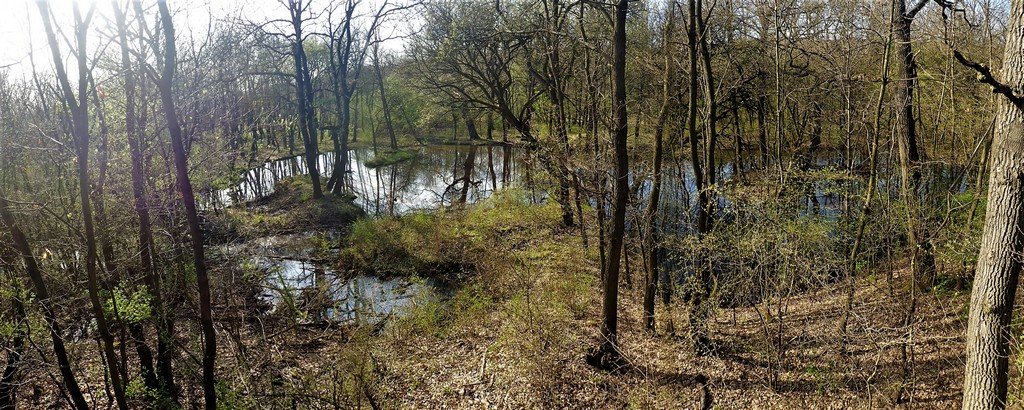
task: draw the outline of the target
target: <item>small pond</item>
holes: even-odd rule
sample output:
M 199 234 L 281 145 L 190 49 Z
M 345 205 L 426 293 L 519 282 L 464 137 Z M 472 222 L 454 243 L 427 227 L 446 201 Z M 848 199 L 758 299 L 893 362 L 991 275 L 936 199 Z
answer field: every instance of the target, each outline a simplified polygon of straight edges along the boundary
M 256 296 L 264 314 L 272 314 L 284 310 L 297 315 L 304 323 L 378 323 L 394 315 L 400 315 L 411 306 L 432 301 L 443 294 L 441 286 L 433 280 L 401 277 L 385 278 L 368 275 L 348 275 L 334 270 L 330 263 L 317 257 L 332 259 L 337 249 L 325 249 L 325 244 L 337 240 L 337 232 L 330 231 L 323 233 L 308 233 L 268 236 L 240 244 L 223 245 L 218 249 L 221 253 L 234 256 L 240 265 L 246 265 L 245 271 L 257 272 L 264 277 Z

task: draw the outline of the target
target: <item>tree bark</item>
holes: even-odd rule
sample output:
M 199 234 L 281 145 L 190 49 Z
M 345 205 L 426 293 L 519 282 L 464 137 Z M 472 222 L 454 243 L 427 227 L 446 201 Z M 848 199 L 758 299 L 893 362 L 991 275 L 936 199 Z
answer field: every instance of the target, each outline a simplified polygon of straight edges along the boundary
M 144 282 L 153 296 L 153 314 L 157 340 L 157 385 L 172 401 L 177 402 L 177 392 L 173 376 L 172 363 L 173 342 L 170 340 L 173 334 L 173 321 L 166 313 L 161 286 L 156 274 L 152 253 L 153 244 L 152 225 L 144 180 L 145 174 L 144 160 L 142 150 L 142 128 L 136 115 L 136 75 L 132 68 L 127 34 L 126 13 L 115 0 L 111 4 L 115 14 L 121 52 L 122 76 L 124 77 L 126 136 L 130 150 L 132 187 L 135 211 L 139 221 L 138 241 L 140 260 Z
M 596 365 L 607 368 L 618 360 L 617 325 L 618 289 L 620 262 L 625 232 L 625 216 L 629 192 L 628 179 L 627 124 L 627 105 L 625 69 L 626 63 L 626 25 L 628 5 L 629 0 L 618 0 L 615 4 L 612 65 L 613 106 L 613 129 L 615 168 L 615 175 L 611 224 L 608 240 L 608 255 L 604 276 L 603 319 L 601 330 L 602 342 L 599 350 Z
M 931 286 L 935 273 L 935 264 L 930 240 L 922 218 L 918 196 L 921 177 L 919 166 L 920 157 L 917 140 L 914 96 L 917 83 L 916 61 L 911 42 L 911 25 L 919 7 L 915 5 L 908 9 L 906 0 L 895 0 L 896 8 L 892 22 L 897 55 L 898 59 L 895 97 L 898 109 L 898 141 L 901 176 L 901 195 L 907 211 L 907 239 L 911 248 L 913 277 L 916 287 L 925 288 Z
M 1021 270 L 1021 255 L 1024 250 L 1024 106 L 1001 96 L 997 102 L 996 124 L 992 145 L 988 195 L 985 224 L 972 292 L 968 321 L 963 409 L 1001 409 L 1006 407 L 1011 331 L 1010 327 L 1016 291 Z M 1003 67 L 1001 71 L 1002 82 L 1021 96 L 1024 89 L 1024 0 L 1012 0 L 1007 28 Z
M 675 68 L 672 62 L 671 35 L 674 29 L 674 12 L 670 7 L 668 14 L 664 33 L 665 39 L 662 47 L 664 55 L 664 71 L 662 81 L 662 104 L 654 130 L 654 147 L 652 183 L 643 219 L 645 232 L 642 249 L 646 252 L 646 265 L 643 306 L 644 312 L 644 325 L 647 330 L 655 331 L 655 301 L 659 275 L 658 268 L 659 229 L 657 225 L 656 218 L 659 208 L 660 194 L 662 182 L 663 148 L 664 133 L 670 107 L 673 84 L 673 73 Z
M 698 51 L 699 45 L 698 30 L 700 26 L 699 5 L 697 0 L 688 0 L 688 11 L 689 17 L 687 30 L 689 66 L 689 96 L 687 122 L 687 129 L 689 136 L 691 158 L 694 171 L 694 180 L 696 187 L 698 199 L 697 204 L 697 235 L 703 236 L 711 230 L 710 216 L 711 208 L 707 184 L 714 180 L 704 175 L 714 172 L 712 163 L 701 164 L 699 149 L 701 142 L 697 129 L 698 79 Z M 704 301 L 710 280 L 709 273 L 703 263 L 699 263 L 695 268 L 698 289 L 692 291 L 691 309 L 689 317 L 691 332 L 695 350 L 699 354 L 705 354 L 707 345 L 704 318 Z M 714 159 L 712 154 L 708 159 Z
M 313 110 L 313 93 L 307 58 L 304 47 L 304 34 L 302 26 L 303 22 L 302 14 L 305 9 L 302 0 L 289 0 L 288 4 L 294 39 L 292 46 L 299 125 L 299 131 L 304 143 L 304 155 L 313 190 L 313 199 L 320 199 L 323 195 L 320 180 L 320 173 L 318 167 L 318 145 L 315 116 Z
M 865 197 L 862 208 L 848 262 L 848 285 L 846 299 L 843 314 L 839 326 L 839 334 L 844 337 L 841 349 L 845 353 L 849 318 L 852 311 L 856 288 L 857 264 L 861 245 L 871 211 L 871 207 L 876 189 L 876 176 L 879 139 L 881 131 L 881 119 L 883 111 L 883 105 L 889 82 L 889 69 L 890 55 L 893 33 L 891 25 L 883 50 L 881 73 L 881 82 L 872 123 L 872 133 L 869 154 L 868 184 L 865 190 Z M 893 13 L 893 7 L 890 7 L 890 13 Z
M 769 149 L 767 141 L 767 132 L 765 116 L 765 108 L 766 100 L 764 96 L 762 96 L 758 99 L 757 114 L 758 138 L 758 143 L 760 151 L 760 167 L 763 169 L 767 169 L 769 158 Z
M 711 57 L 708 45 L 708 38 L 710 32 L 705 23 L 703 15 L 703 0 L 696 0 L 695 11 L 696 27 L 699 51 L 702 68 L 701 72 L 703 76 L 704 94 L 707 106 L 707 110 L 704 125 L 706 135 L 704 149 L 706 169 L 704 175 L 706 179 L 706 186 L 711 188 L 716 182 L 716 162 L 715 155 L 717 140 L 717 105 Z M 709 192 L 708 204 L 712 206 L 714 201 Z M 709 218 L 711 211 L 709 208 Z
M 159 80 L 158 85 L 165 118 L 171 139 L 175 171 L 178 188 L 185 210 L 190 233 L 194 264 L 199 294 L 200 323 L 202 330 L 204 347 L 202 361 L 203 384 L 205 407 L 209 410 L 216 410 L 216 388 L 215 363 L 217 354 L 216 349 L 216 336 L 212 314 L 212 308 L 209 279 L 205 262 L 203 233 L 200 223 L 193 189 L 188 173 L 187 156 L 183 142 L 183 134 L 175 106 L 172 88 L 176 67 L 176 54 L 175 31 L 166 0 L 158 1 L 163 31 L 164 42 L 162 74 Z M 314 166 L 310 172 L 316 174 Z
M 119 368 L 120 361 L 115 351 L 114 342 L 106 316 L 100 294 L 100 287 L 97 237 L 91 198 L 91 177 L 89 168 L 90 139 L 87 89 L 89 70 L 87 60 L 86 35 L 90 16 L 83 20 L 78 8 L 74 8 L 75 22 L 76 57 L 78 73 L 77 95 L 72 89 L 59 47 L 58 41 L 50 20 L 48 4 L 39 1 L 38 5 L 53 59 L 56 73 L 65 103 L 71 113 L 72 133 L 74 137 L 81 212 L 86 249 L 85 262 L 88 292 L 94 317 L 102 344 L 102 350 L 106 363 L 116 405 L 123 410 L 128 409 L 122 377 L 122 372 Z
M 375 44 L 373 50 L 373 63 L 376 75 L 377 83 L 382 105 L 382 109 L 386 128 L 389 138 L 391 150 L 394 151 L 398 150 L 397 141 L 392 121 L 390 106 L 386 94 L 384 84 L 384 76 L 380 60 L 379 51 L 379 45 Z M 474 139 L 476 133 L 475 128 L 471 129 L 470 139 Z M 472 127 L 472 121 L 467 117 L 467 126 Z

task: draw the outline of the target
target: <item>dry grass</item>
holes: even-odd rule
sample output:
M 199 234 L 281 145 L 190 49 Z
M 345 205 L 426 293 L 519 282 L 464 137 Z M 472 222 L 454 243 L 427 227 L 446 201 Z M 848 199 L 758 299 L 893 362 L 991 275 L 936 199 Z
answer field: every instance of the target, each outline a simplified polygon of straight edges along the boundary
M 479 256 L 475 281 L 456 293 L 455 306 L 444 306 L 445 318 L 422 325 L 397 323 L 367 342 L 378 368 L 377 398 L 388 408 L 698 408 L 706 385 L 716 408 L 953 408 L 959 404 L 966 294 L 951 293 L 919 295 L 914 325 L 902 326 L 908 296 L 899 271 L 889 279 L 859 278 L 846 354 L 841 354 L 843 340 L 836 330 L 846 293 L 845 281 L 788 297 L 783 317 L 766 318 L 764 305 L 718 310 L 709 327 L 717 351 L 709 357 L 696 357 L 686 334 L 686 306 L 679 300 L 667 310 L 659 304 L 658 333 L 653 336 L 642 329 L 639 287 L 622 286 L 620 304 L 620 347 L 630 365 L 622 371 L 609 373 L 585 365 L 584 354 L 596 344 L 601 302 L 595 248 L 584 249 L 578 234 L 556 228 L 557 222 L 541 219 L 513 232 L 506 232 Z M 464 309 L 459 298 L 464 291 L 485 300 L 478 309 Z M 781 320 L 784 351 L 779 365 L 775 365 L 777 332 Z M 903 365 L 902 347 L 908 346 L 910 365 Z M 670 319 L 676 325 L 676 334 L 663 332 Z M 772 383 L 773 369 L 778 369 L 777 381 Z M 762 303 L 779 304 L 777 298 Z

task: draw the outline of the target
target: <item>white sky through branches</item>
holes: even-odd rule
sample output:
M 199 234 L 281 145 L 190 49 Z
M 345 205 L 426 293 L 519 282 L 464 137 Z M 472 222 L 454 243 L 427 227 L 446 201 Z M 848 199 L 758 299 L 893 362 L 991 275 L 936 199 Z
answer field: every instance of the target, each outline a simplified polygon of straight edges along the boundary
M 0 0 L 0 70 L 8 72 L 12 76 L 26 78 L 32 73 L 32 66 L 29 56 L 32 51 L 37 71 L 50 72 L 52 65 L 40 14 L 34 0 Z M 235 20 L 259 23 L 275 19 L 288 18 L 288 13 L 282 2 L 287 0 L 169 0 L 179 43 L 184 44 L 201 44 L 212 27 Z M 95 7 L 95 13 L 90 28 L 88 46 L 93 55 L 108 42 L 113 33 L 113 7 L 110 0 L 77 0 L 78 6 L 84 15 L 90 8 Z M 73 19 L 74 0 L 49 0 L 56 24 L 64 29 L 66 36 L 70 36 Z M 312 0 L 311 10 L 320 15 L 328 5 L 329 0 Z M 322 14 L 316 22 L 311 22 L 309 30 L 322 32 L 326 23 L 326 14 Z M 364 0 L 361 5 L 364 14 L 370 13 L 373 7 L 379 5 L 378 0 Z M 401 48 L 402 42 L 397 39 L 385 44 L 385 49 L 395 50 Z M 400 21 L 386 27 L 384 31 L 404 31 Z M 61 48 L 68 59 L 69 44 L 62 43 Z M 153 6 L 154 1 L 144 0 L 143 4 L 147 7 Z M 124 4 L 126 0 L 116 0 Z M 155 16 L 155 6 L 152 11 Z

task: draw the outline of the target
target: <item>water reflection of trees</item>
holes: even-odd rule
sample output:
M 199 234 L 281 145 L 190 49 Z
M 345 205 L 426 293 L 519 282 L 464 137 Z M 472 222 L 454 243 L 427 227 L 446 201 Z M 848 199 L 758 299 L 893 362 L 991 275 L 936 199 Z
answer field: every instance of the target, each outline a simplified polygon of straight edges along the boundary
M 395 215 L 418 209 L 426 209 L 476 201 L 490 195 L 495 191 L 519 181 L 517 159 L 510 145 L 497 146 L 435 147 L 421 148 L 413 159 L 395 164 L 373 168 L 364 165 L 376 155 L 371 149 L 359 149 L 350 151 L 346 184 L 356 196 L 356 202 L 370 214 Z M 268 162 L 243 174 L 236 185 L 224 190 L 205 192 L 203 207 L 214 210 L 235 204 L 250 202 L 271 195 L 282 179 L 306 174 L 307 168 L 301 158 L 297 156 Z M 319 159 L 320 171 L 326 175 L 333 173 L 332 153 L 323 153 Z

